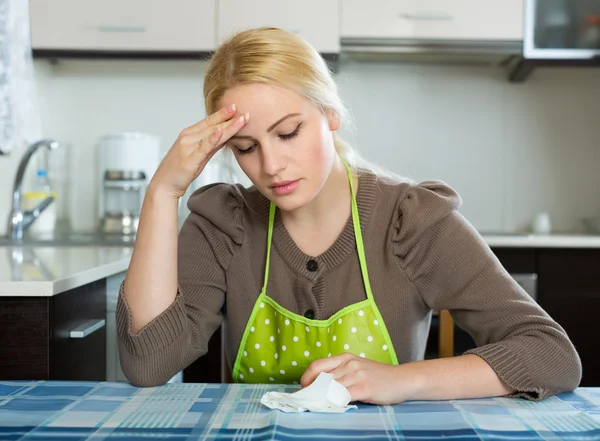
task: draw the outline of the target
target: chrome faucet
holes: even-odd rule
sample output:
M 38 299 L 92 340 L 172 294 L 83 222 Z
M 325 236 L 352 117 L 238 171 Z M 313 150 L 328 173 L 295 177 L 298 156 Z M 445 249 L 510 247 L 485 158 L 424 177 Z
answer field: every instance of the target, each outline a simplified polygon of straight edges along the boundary
M 60 145 L 57 141 L 49 139 L 43 139 L 32 144 L 28 148 L 21 159 L 14 182 L 11 211 L 8 220 L 8 236 L 13 240 L 18 241 L 22 241 L 24 232 L 54 200 L 54 196 L 49 196 L 37 205 L 33 210 L 29 211 L 23 212 L 22 207 L 22 186 L 26 168 L 31 158 L 40 147 L 45 147 L 51 150 L 57 149 Z

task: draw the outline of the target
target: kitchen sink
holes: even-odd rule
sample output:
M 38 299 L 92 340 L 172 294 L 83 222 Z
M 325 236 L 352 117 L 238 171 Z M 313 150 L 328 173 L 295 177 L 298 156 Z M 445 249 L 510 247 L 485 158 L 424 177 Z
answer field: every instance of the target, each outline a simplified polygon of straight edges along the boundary
M 21 241 L 16 241 L 11 238 L 4 236 L 0 236 L 0 246 L 33 246 L 38 247 L 47 246 L 51 247 L 62 246 L 133 246 L 135 240 L 135 236 L 108 235 L 104 235 L 93 233 L 71 233 L 71 234 L 60 236 L 46 236 L 26 237 Z

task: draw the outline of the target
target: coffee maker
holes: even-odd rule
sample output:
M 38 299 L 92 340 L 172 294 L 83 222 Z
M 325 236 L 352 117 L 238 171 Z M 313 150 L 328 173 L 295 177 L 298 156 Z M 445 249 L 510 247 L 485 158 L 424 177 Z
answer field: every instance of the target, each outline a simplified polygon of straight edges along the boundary
M 149 134 L 136 132 L 126 132 L 102 136 L 97 142 L 98 154 L 100 193 L 98 201 L 99 225 L 100 232 L 104 234 L 127 235 L 136 235 L 143 201 L 147 187 L 160 162 L 160 141 L 158 137 Z

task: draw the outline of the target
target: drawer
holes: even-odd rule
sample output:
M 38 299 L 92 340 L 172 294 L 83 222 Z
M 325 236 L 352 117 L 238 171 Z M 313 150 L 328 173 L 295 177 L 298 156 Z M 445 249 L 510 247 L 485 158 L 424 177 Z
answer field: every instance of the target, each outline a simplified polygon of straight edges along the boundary
M 518 41 L 523 39 L 523 0 L 488 1 L 466 0 L 377 0 L 367 2 L 363 0 L 342 0 L 342 37 L 365 38 L 429 39 L 448 40 L 495 40 Z
M 300 35 L 308 41 L 321 53 L 338 53 L 340 49 L 339 18 L 339 0 L 305 0 L 301 2 L 276 0 L 245 1 L 239 0 L 219 0 L 218 23 L 218 42 L 222 41 L 236 31 L 263 26 L 272 26 L 282 28 Z
M 213 50 L 215 46 L 215 0 L 117 0 L 95 1 L 73 0 L 30 0 L 30 8 L 32 43 L 34 49 L 58 50 L 127 51 L 206 51 Z

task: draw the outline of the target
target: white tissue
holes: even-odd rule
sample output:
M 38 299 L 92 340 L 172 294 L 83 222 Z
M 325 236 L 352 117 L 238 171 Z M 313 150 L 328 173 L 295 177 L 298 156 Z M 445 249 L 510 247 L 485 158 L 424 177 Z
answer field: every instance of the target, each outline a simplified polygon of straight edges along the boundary
M 345 387 L 333 379 L 332 374 L 322 372 L 309 386 L 293 393 L 266 392 L 261 399 L 261 403 L 272 409 L 278 409 L 284 412 L 306 412 L 304 411 L 331 413 L 343 413 L 350 409 L 357 408 L 355 405 L 348 405 L 351 399 L 350 393 Z

